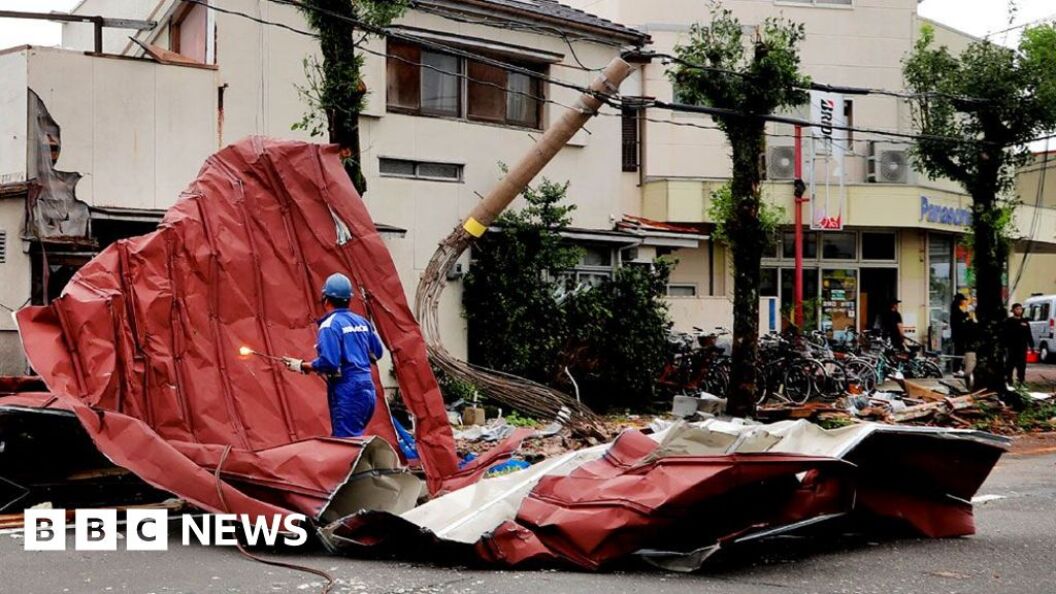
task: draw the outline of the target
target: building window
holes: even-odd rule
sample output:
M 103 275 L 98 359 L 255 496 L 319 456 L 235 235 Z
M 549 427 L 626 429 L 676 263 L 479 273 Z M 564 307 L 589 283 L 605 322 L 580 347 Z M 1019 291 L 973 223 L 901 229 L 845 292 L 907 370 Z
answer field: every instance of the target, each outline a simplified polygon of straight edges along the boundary
M 537 129 L 541 128 L 541 113 L 543 86 L 540 79 L 529 75 L 446 54 L 434 52 L 409 44 L 391 41 L 388 43 L 387 80 L 387 104 L 390 111 L 423 115 L 464 118 L 468 120 L 496 123 Z M 536 64 L 521 63 L 516 65 L 522 68 L 543 73 L 543 68 Z
M 173 19 L 170 29 L 170 50 L 201 63 L 209 63 L 208 48 L 209 35 L 208 24 L 208 8 L 200 4 L 187 3 L 183 8 Z
M 580 261 L 574 269 L 561 272 L 558 277 L 562 284 L 573 289 L 584 287 L 595 287 L 613 278 L 619 260 L 613 249 L 606 245 L 579 244 L 581 254 Z
M 462 182 L 464 165 L 460 164 L 418 161 L 388 158 L 380 158 L 379 163 L 379 171 L 382 176 L 415 179 L 434 181 Z
M 778 297 L 778 269 L 765 267 L 761 269 L 759 291 L 761 297 Z
M 822 234 L 822 258 L 828 260 L 854 260 L 857 256 L 857 247 L 856 234 L 853 232 L 826 232 Z
M 868 261 L 896 261 L 896 237 L 894 232 L 862 232 L 862 259 Z
M 671 284 L 667 285 L 667 296 L 672 297 L 697 297 L 697 286 L 694 284 L 681 284 Z
M 817 259 L 817 233 L 803 231 L 803 258 L 812 260 Z M 795 235 L 794 231 L 787 231 L 783 233 L 782 250 L 782 257 L 786 259 L 795 259 Z

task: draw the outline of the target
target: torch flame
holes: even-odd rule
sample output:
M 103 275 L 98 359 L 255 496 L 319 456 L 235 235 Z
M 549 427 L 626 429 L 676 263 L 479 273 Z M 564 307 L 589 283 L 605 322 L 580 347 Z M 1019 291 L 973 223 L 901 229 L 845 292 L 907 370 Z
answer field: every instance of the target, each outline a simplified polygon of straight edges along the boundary
M 241 356 L 248 356 L 253 354 L 253 350 L 246 346 L 243 346 L 239 348 L 239 352 Z

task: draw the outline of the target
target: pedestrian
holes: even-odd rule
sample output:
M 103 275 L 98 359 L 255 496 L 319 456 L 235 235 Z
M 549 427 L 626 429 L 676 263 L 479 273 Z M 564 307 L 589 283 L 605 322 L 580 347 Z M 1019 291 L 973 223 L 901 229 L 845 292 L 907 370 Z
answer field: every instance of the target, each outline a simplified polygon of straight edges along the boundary
M 1006 352 L 1006 363 L 1005 370 L 1006 382 L 1010 387 L 1012 383 L 1014 370 L 1019 384 L 1023 384 L 1025 380 L 1026 359 L 1028 349 L 1033 350 L 1034 344 L 1030 324 L 1023 316 L 1024 309 L 1021 304 L 1017 303 L 1012 306 L 1012 315 L 1005 321 L 1002 334 L 1004 347 Z
M 951 339 L 953 343 L 953 369 L 955 377 L 961 377 L 968 372 L 966 368 L 968 353 L 974 353 L 975 347 L 976 324 L 969 312 L 968 298 L 963 293 L 959 293 L 955 296 L 951 306 L 950 321 Z
M 890 302 L 889 309 L 881 314 L 880 321 L 881 331 L 884 337 L 890 340 L 892 347 L 898 350 L 904 350 L 905 335 L 902 317 L 898 309 L 901 301 L 896 299 Z
M 330 412 L 333 437 L 357 437 L 362 435 L 374 412 L 376 393 L 372 375 L 372 364 L 382 356 L 382 345 L 369 321 L 347 309 L 353 294 L 351 281 L 344 274 L 334 273 L 326 280 L 322 293 L 322 300 L 327 313 L 318 323 L 319 327 L 316 347 L 318 358 L 308 362 L 290 357 L 283 357 L 284 364 L 292 371 L 303 373 L 317 373 L 326 377 L 328 403 Z

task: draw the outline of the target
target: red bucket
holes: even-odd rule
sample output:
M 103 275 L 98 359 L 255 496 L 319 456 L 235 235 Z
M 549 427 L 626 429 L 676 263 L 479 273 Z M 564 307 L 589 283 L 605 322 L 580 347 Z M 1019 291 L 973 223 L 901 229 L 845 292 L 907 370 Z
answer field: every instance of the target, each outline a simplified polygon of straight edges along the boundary
M 1026 363 L 1038 363 L 1040 361 L 1038 352 L 1032 349 L 1029 349 L 1026 354 Z

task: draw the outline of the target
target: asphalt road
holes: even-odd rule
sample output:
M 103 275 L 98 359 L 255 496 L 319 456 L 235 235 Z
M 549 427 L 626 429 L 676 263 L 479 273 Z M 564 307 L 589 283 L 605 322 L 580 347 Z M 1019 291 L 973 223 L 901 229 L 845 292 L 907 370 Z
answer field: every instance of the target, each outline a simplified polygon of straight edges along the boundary
M 636 566 L 614 573 L 486 571 L 382 561 L 368 561 L 328 556 L 319 552 L 281 558 L 332 572 L 340 581 L 334 592 L 404 594 L 606 593 L 772 594 L 777 593 L 876 594 L 1051 594 L 1056 592 L 1056 447 L 1043 442 L 1034 455 L 1011 455 L 1004 458 L 979 494 L 1002 496 L 977 505 L 977 536 L 946 540 L 777 542 L 739 557 L 714 560 L 700 574 L 686 575 L 663 573 Z M 87 593 L 317 593 L 322 585 L 318 577 L 254 563 L 230 549 L 174 546 L 164 553 L 24 552 L 20 534 L 0 534 L 0 592 L 26 594 Z

